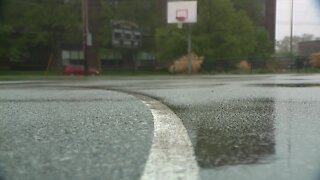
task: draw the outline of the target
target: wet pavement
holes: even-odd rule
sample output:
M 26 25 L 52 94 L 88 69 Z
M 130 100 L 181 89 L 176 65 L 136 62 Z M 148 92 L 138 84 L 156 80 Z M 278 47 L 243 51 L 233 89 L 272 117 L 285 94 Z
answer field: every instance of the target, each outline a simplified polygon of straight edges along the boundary
M 142 174 L 151 147 L 153 130 L 153 119 L 149 110 L 142 102 L 131 96 L 125 94 L 109 91 L 53 87 L 29 84 L 0 86 L 0 180 L 59 180 L 120 179 L 139 179 Z
M 85 81 L 67 81 L 44 83 L 42 88 L 67 88 L 101 90 L 108 90 L 140 93 L 151 97 L 160 101 L 172 109 L 180 118 L 187 130 L 194 149 L 195 157 L 199 167 L 199 179 L 236 179 L 243 180 L 247 179 L 314 180 L 320 180 L 320 85 L 320 75 L 262 75 L 258 76 L 250 75 L 248 76 L 193 76 L 133 78 L 111 78 Z M 17 85 L 5 85 L 6 88 Z M 4 98 L 2 103 L 7 103 Z M 123 113 L 124 118 L 128 115 Z
M 160 100 L 171 108 L 182 120 L 188 132 L 193 144 L 197 161 L 200 168 L 200 179 L 294 179 L 298 180 L 303 179 L 318 180 L 320 172 L 320 120 L 320 93 L 318 85 L 320 81 L 320 76 L 279 75 L 277 76 L 250 76 L 228 77 L 196 77 L 184 79 L 162 81 L 158 80 L 145 83 L 136 83 L 139 85 L 124 86 L 120 88 L 147 94 Z M 112 81 L 108 87 L 112 88 Z M 174 89 L 173 84 L 177 85 Z

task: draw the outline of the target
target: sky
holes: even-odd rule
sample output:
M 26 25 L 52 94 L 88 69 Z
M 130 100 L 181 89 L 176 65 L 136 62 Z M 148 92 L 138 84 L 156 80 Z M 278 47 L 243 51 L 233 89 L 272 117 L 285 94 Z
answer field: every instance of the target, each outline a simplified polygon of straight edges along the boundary
M 293 24 L 293 35 L 301 35 L 305 33 L 309 34 L 313 34 L 317 37 L 320 37 L 320 0 L 293 0 L 294 5 L 293 18 L 294 19 Z M 277 0 L 277 7 L 276 30 L 276 40 L 280 40 L 284 37 L 290 35 L 290 26 L 291 8 L 291 4 L 292 0 Z

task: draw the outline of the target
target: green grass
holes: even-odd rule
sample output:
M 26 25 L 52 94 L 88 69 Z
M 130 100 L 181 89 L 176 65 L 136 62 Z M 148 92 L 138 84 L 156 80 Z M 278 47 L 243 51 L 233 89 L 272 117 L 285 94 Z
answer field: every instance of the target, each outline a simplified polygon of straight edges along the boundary
M 300 73 L 320 73 L 320 69 L 318 68 L 307 68 L 300 70 Z
M 0 76 L 8 76 L 12 75 L 17 76 L 22 76 L 26 75 L 31 76 L 40 76 L 47 75 L 51 76 L 53 75 L 57 76 L 55 75 L 62 75 L 62 73 L 60 72 L 48 72 L 47 74 L 43 71 L 15 71 L 3 70 L 5 71 L 0 71 Z
M 137 72 L 129 71 L 106 71 L 102 72 L 99 76 L 95 77 L 89 76 L 90 77 L 80 76 L 72 76 L 64 75 L 59 71 L 53 71 L 46 73 L 43 71 L 18 71 L 0 70 L 0 81 L 6 81 L 29 80 L 72 80 L 95 79 L 102 79 L 110 77 L 124 77 L 147 76 L 175 76 L 165 71 L 135 71 Z M 320 73 L 320 69 L 316 68 L 305 68 L 298 72 L 294 68 L 293 70 L 279 71 L 272 71 L 264 69 L 256 69 L 249 72 L 242 72 L 237 70 L 220 72 L 213 71 L 207 72 L 202 72 L 198 75 L 236 75 L 253 74 L 251 75 L 258 74 L 269 74 L 278 73 L 276 74 L 283 73 L 283 74 L 290 73 L 294 73 L 309 74 Z M 181 74 L 176 74 L 179 75 Z
M 0 79 L 1 81 L 18 80 L 42 80 L 55 79 L 59 79 L 63 78 L 63 74 L 60 72 L 50 72 L 46 74 L 45 73 L 44 71 L 15 71 L 4 70 L 0 71 Z
M 137 72 L 131 71 L 105 71 L 100 74 L 103 76 L 155 76 L 160 75 L 158 76 L 167 75 L 171 75 L 171 74 L 165 71 L 135 71 Z
M 100 74 L 100 75 L 95 77 L 91 76 L 86 77 L 84 76 L 75 76 L 63 75 L 63 73 L 58 71 L 53 71 L 46 73 L 43 71 L 13 71 L 4 70 L 0 71 L 0 81 L 6 81 L 27 80 L 53 80 L 74 79 L 86 79 L 91 78 L 98 79 L 108 77 L 113 77 L 134 76 L 156 76 L 171 75 L 167 72 L 163 71 L 139 71 L 135 72 L 131 71 L 123 71 L 119 72 L 115 71 L 105 71 Z

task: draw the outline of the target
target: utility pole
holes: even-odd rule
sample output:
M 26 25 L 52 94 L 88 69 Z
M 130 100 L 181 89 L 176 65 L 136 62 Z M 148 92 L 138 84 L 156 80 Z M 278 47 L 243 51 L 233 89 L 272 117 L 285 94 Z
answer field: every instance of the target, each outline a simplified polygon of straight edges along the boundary
M 83 47 L 84 61 L 83 63 L 84 67 L 85 75 L 87 75 L 88 69 L 88 55 L 87 51 L 88 47 L 88 35 L 89 31 L 88 26 L 88 0 L 82 0 L 82 11 L 83 35 Z
M 293 62 L 293 15 L 294 11 L 293 13 L 294 9 L 294 0 L 291 0 L 291 12 L 290 19 L 291 17 L 290 24 L 290 57 Z
M 188 24 L 188 74 L 191 75 L 192 73 L 192 35 L 191 28 L 191 24 Z

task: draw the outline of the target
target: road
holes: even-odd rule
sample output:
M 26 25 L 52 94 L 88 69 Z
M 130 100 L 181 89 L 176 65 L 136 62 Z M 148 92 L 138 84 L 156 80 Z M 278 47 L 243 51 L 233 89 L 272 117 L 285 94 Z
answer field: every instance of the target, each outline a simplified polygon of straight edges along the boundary
M 165 175 L 167 179 L 240 179 L 320 180 L 320 174 L 320 90 L 320 75 L 243 75 L 239 76 L 177 76 L 98 78 L 74 78 L 56 81 L 0 82 L 0 180 L 15 179 L 163 179 Z

